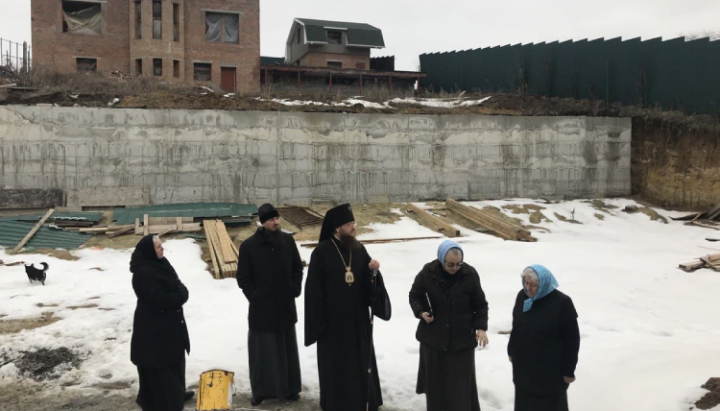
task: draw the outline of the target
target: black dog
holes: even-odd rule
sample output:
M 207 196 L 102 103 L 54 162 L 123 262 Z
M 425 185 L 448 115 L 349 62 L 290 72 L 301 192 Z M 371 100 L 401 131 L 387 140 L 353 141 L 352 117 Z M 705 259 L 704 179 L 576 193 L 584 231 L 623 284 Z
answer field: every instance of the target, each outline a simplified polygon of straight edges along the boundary
M 41 282 L 43 287 L 47 276 L 46 272 L 50 266 L 48 264 L 43 262 L 42 264 L 43 268 L 42 270 L 35 268 L 33 264 L 29 265 L 25 265 L 25 270 L 28 276 L 30 282 L 36 281 Z

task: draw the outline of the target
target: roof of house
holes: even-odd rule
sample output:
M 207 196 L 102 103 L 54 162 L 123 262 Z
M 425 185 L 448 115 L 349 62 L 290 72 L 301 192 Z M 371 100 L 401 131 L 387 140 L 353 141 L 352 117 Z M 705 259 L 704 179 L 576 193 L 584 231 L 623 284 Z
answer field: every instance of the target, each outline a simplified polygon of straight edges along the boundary
M 381 30 L 368 24 L 362 23 L 343 22 L 300 18 L 296 18 L 295 22 L 305 27 L 305 34 L 307 43 L 328 43 L 327 30 L 334 29 L 345 31 L 347 36 L 348 46 L 357 47 L 385 48 L 385 44 Z

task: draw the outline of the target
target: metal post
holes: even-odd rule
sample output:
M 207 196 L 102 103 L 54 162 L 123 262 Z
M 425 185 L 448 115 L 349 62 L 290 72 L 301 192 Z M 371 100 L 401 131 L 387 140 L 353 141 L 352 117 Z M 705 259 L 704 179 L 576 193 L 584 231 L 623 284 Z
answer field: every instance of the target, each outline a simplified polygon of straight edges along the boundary
M 3 66 L 2 60 L 3 54 L 3 40 L 0 36 L 0 66 Z
M 362 95 L 363 92 L 363 76 L 364 75 L 360 74 L 359 81 L 359 90 Z
M 392 94 L 393 91 L 393 86 L 392 77 L 392 73 L 389 77 L 389 89 Z
M 332 73 L 330 73 L 329 76 L 329 92 L 333 91 L 332 90 L 332 82 L 333 76 L 332 78 Z
M 23 42 L 23 68 L 22 70 L 25 75 L 29 74 L 28 73 L 28 64 L 27 66 L 28 58 L 28 49 L 27 42 Z
M 302 88 L 301 87 L 301 71 L 298 71 L 297 75 L 298 89 Z

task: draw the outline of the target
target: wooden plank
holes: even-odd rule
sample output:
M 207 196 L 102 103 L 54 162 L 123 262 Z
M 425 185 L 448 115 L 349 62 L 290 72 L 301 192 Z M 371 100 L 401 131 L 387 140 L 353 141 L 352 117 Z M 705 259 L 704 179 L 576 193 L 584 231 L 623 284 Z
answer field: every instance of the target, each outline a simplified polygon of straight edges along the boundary
M 55 210 L 54 208 L 50 208 L 46 213 L 36 224 L 12 251 L 13 253 L 17 253 L 36 233 L 54 212 Z
M 178 224 L 179 220 L 185 223 L 194 223 L 194 217 L 149 217 L 149 226 L 160 225 L 169 225 Z
M 521 241 L 538 241 L 532 236 L 530 232 L 517 225 L 502 220 L 484 211 L 477 208 L 464 205 L 452 199 L 447 199 L 446 203 L 448 208 L 452 211 L 469 220 L 470 220 L 495 233 L 506 240 Z
M 212 238 L 210 228 L 210 224 L 207 224 L 211 221 L 206 221 L 204 228 L 207 239 L 208 247 L 212 262 L 214 274 L 215 278 L 217 279 L 221 278 L 221 274 L 212 241 Z
M 177 223 L 178 231 L 182 232 L 183 230 L 183 218 L 179 217 L 176 219 Z
M 140 222 L 139 218 L 136 218 L 135 221 L 135 234 L 138 235 L 141 233 L 140 228 Z
M 144 214 L 143 219 L 143 235 L 146 236 L 149 234 L 149 226 L 150 228 L 149 221 L 149 216 L 146 214 Z
M 134 230 L 134 225 L 120 225 L 118 226 L 110 226 L 98 227 L 84 228 L 80 228 L 78 231 L 82 233 L 104 233 L 109 231 L 113 231 L 122 230 L 129 228 L 133 228 Z
M 237 254 L 235 254 L 231 245 L 232 241 L 228 234 L 225 226 L 222 221 L 216 221 L 215 225 L 218 235 L 220 242 L 220 246 L 226 263 L 232 263 L 237 262 Z
M 705 263 L 699 260 L 697 260 L 692 262 L 679 264 L 679 268 L 685 271 L 693 271 L 702 267 L 705 266 Z
M 127 234 L 133 233 L 135 229 L 133 228 L 135 227 L 131 226 L 128 228 L 110 232 L 106 233 L 108 238 L 113 238 Z
M 460 231 L 456 228 L 451 225 L 432 215 L 428 212 L 410 203 L 407 203 L 408 210 L 411 211 L 434 230 L 444 234 L 449 237 L 456 237 L 460 236 Z
M 224 256 L 220 247 L 221 242 L 220 242 L 216 227 L 216 220 L 207 220 L 204 222 L 209 232 L 208 241 L 212 241 L 216 256 L 218 260 L 218 264 L 222 266 L 225 264 Z

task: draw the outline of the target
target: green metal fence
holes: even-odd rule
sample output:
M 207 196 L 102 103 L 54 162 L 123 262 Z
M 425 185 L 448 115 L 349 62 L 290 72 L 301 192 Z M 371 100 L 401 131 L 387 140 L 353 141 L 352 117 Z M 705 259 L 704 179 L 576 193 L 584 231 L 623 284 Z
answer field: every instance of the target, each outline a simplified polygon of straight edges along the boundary
M 720 114 L 720 41 L 711 41 L 705 38 L 690 41 L 680 38 L 664 41 L 659 38 L 642 41 L 638 38 L 623 41 L 619 38 L 606 40 L 602 38 L 590 41 L 586 40 L 491 47 L 471 50 L 424 54 L 420 56 L 421 70 L 428 75 L 422 82 L 423 88 L 450 91 L 464 90 L 488 92 L 510 92 L 558 97 L 602 100 L 608 103 L 618 103 L 683 110 L 689 113 L 706 114 Z

